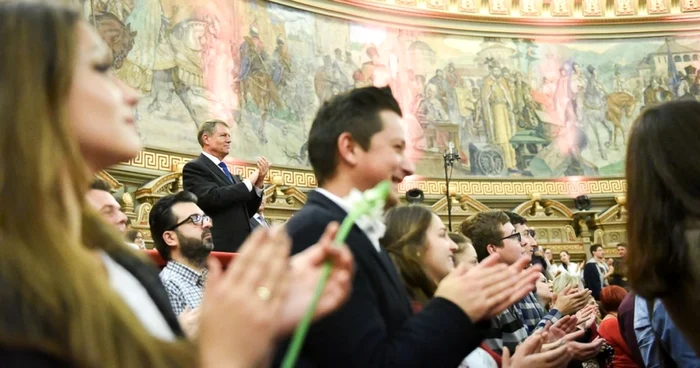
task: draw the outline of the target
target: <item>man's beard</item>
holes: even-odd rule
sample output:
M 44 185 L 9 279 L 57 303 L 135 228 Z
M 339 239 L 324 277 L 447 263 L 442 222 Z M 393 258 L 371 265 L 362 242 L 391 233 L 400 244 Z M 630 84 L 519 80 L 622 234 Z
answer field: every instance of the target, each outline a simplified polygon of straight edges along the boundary
M 193 238 L 187 237 L 176 231 L 179 243 L 179 250 L 181 254 L 188 262 L 192 263 L 192 265 L 203 268 L 206 264 L 206 260 L 213 249 L 213 243 L 210 230 L 203 230 L 201 238 Z

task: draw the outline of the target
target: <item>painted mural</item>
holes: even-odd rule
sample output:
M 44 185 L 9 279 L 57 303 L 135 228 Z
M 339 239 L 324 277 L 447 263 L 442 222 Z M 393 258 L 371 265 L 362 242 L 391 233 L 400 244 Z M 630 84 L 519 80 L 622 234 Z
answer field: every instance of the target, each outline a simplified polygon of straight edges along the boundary
M 305 12 L 258 0 L 94 0 L 81 2 L 86 14 L 112 49 L 116 76 L 144 94 L 137 110 L 137 123 L 144 143 L 150 147 L 197 154 L 196 132 L 200 121 L 215 117 L 229 122 L 234 138 L 231 156 L 248 161 L 265 154 L 274 164 L 307 167 L 306 138 L 315 112 L 322 102 L 351 88 L 389 85 L 402 108 L 409 139 L 409 154 L 417 161 L 417 175 L 443 176 L 442 154 L 452 142 L 462 157 L 454 171 L 454 177 L 475 176 L 510 177 L 615 176 L 623 175 L 625 147 L 630 124 L 642 108 L 677 98 L 700 99 L 700 38 L 656 38 L 624 40 L 554 42 L 530 39 L 476 38 L 426 33 L 361 24 Z

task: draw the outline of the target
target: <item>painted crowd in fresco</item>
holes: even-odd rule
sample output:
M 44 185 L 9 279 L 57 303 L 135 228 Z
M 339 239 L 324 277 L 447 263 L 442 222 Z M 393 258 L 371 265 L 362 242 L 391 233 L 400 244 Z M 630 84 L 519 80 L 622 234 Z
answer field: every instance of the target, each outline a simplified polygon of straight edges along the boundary
M 259 0 L 232 1 L 217 0 L 77 0 L 112 50 L 116 75 L 144 95 L 136 113 L 141 136 L 148 147 L 197 154 L 196 132 L 199 122 L 216 116 L 232 126 L 234 157 L 249 161 L 262 154 L 278 165 L 307 166 L 306 137 L 316 111 L 322 102 L 349 89 L 371 85 L 390 86 L 404 113 L 411 156 L 417 160 L 417 174 L 433 176 L 443 175 L 442 154 L 452 141 L 463 159 L 456 166 L 454 176 L 558 177 L 563 176 L 622 176 L 627 134 L 632 122 L 642 108 L 675 99 L 700 99 L 700 38 L 659 38 L 595 41 L 573 40 L 562 44 L 528 39 L 479 38 L 425 33 L 362 24 L 304 12 Z

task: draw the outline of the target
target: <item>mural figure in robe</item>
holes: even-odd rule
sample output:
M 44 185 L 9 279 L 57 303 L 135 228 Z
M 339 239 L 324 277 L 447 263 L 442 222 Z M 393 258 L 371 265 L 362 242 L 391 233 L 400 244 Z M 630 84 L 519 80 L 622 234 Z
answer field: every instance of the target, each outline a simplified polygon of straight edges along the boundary
M 515 151 L 509 141 L 515 131 L 515 124 L 513 112 L 512 112 L 514 105 L 511 99 L 511 93 L 508 87 L 507 82 L 502 76 L 502 69 L 496 62 L 492 62 L 489 67 L 490 74 L 484 78 L 482 90 L 482 105 L 484 109 L 484 117 L 490 130 L 489 135 L 489 142 L 500 146 L 504 155 L 504 162 L 507 168 L 514 169 L 517 167 L 517 163 Z
M 597 69 L 591 65 L 588 65 L 587 70 L 589 75 L 584 96 L 584 112 L 586 120 L 586 124 L 592 129 L 597 141 L 597 144 L 600 155 L 603 160 L 607 159 L 606 149 L 610 147 L 612 139 L 612 129 L 608 126 L 605 115 L 607 110 L 606 99 L 607 91 L 597 79 Z M 598 131 L 598 125 L 602 125 L 604 129 L 608 132 L 608 141 L 604 143 Z

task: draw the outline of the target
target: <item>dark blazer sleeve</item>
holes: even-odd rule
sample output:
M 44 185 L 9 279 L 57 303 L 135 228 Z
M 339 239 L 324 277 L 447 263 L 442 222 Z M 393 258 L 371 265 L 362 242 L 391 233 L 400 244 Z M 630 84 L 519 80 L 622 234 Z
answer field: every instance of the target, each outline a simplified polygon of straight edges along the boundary
M 259 198 L 254 190 L 248 190 L 247 186 L 243 182 L 224 186 L 220 186 L 216 184 L 209 169 L 199 162 L 195 161 L 191 161 L 186 164 L 183 169 L 183 185 L 185 190 L 191 192 L 197 196 L 200 207 L 213 211 L 229 208 L 232 202 L 245 202 L 258 200 L 259 207 Z M 257 210 L 257 205 L 252 213 L 254 214 Z
M 600 280 L 599 271 L 597 265 L 594 263 L 586 263 L 584 270 L 584 277 L 585 287 L 591 290 L 592 295 L 595 300 L 599 300 L 602 287 Z
M 346 304 L 333 314 L 314 324 L 311 328 L 304 348 L 313 359 L 314 366 L 329 367 L 457 367 L 464 358 L 479 345 L 482 339 L 481 329 L 475 326 L 460 308 L 446 299 L 438 298 L 430 301 L 419 314 L 406 319 L 405 323 L 397 331 L 388 332 L 381 313 L 375 289 L 363 263 L 356 258 L 356 271 L 351 296 Z M 307 248 L 319 239 L 324 226 L 310 224 L 296 228 L 293 233 L 293 252 L 297 253 Z

